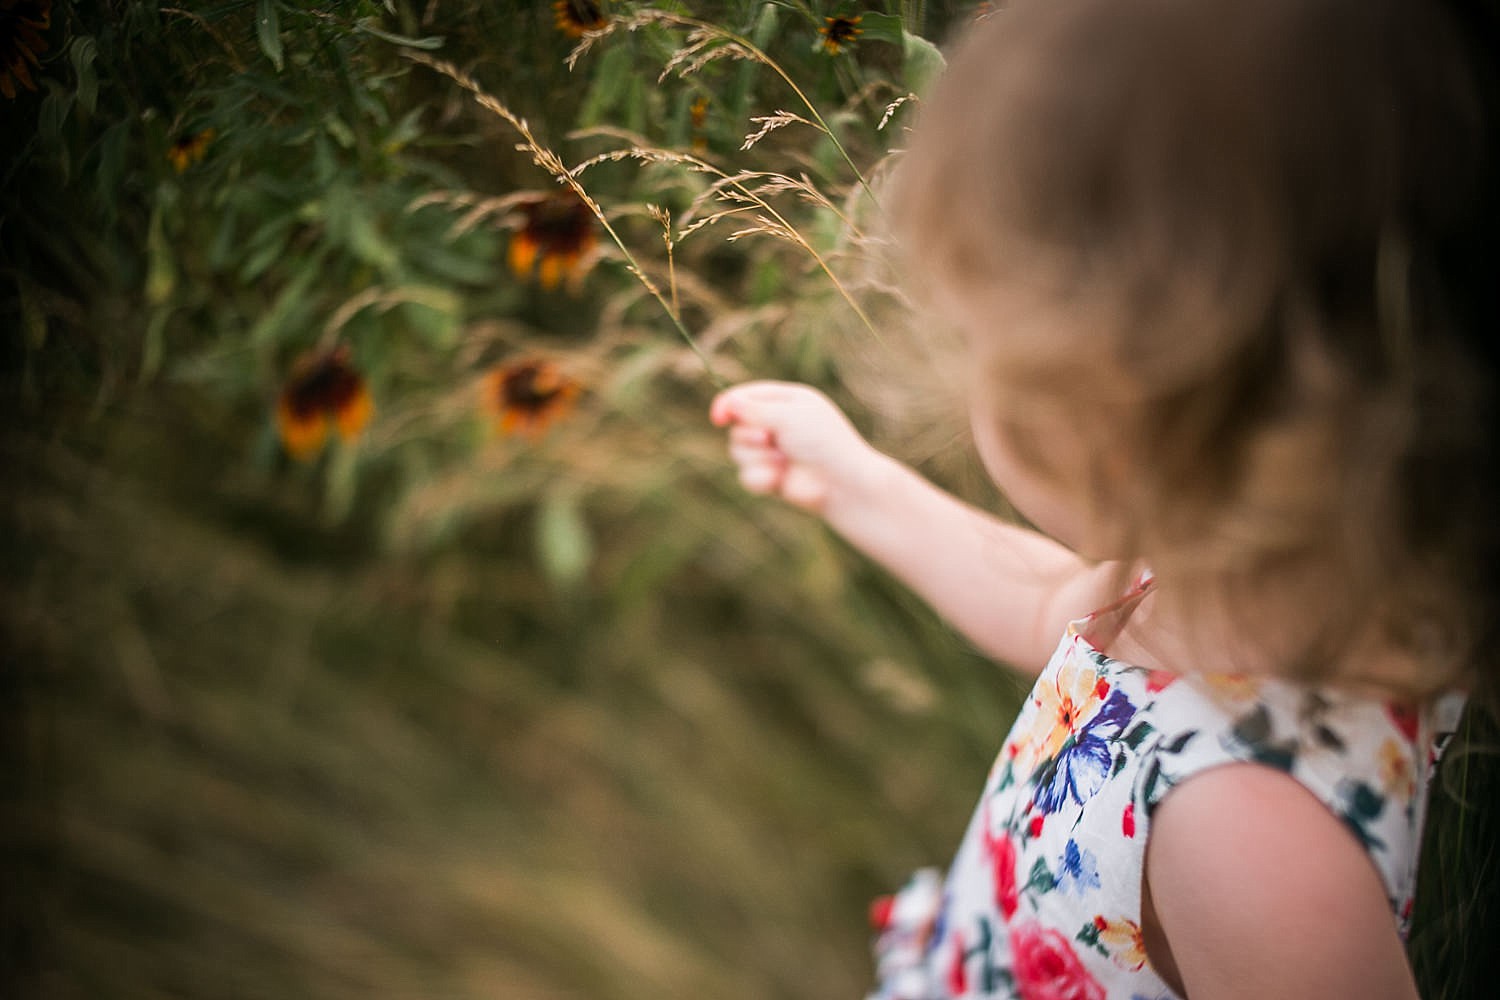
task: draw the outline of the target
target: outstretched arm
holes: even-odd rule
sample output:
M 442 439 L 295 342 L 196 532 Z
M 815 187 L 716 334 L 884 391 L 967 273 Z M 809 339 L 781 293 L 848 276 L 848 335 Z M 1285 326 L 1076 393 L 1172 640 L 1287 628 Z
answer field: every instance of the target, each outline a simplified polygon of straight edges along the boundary
M 751 382 L 727 390 L 714 400 L 710 413 L 714 424 L 729 427 L 730 449 L 744 487 L 752 492 L 779 496 L 794 505 L 821 515 L 836 531 L 918 593 L 983 652 L 1028 674 L 1043 667 L 1067 622 L 1110 602 L 1118 575 L 1112 565 L 1090 563 L 1058 543 L 1034 531 L 1006 524 L 938 489 L 908 467 L 872 448 L 826 396 L 807 386 L 778 382 Z

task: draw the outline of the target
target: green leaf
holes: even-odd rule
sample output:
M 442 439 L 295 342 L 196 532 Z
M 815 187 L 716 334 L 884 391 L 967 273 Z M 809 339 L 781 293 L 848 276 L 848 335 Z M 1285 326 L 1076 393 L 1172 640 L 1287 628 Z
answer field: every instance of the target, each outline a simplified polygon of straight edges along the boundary
M 334 115 L 330 114 L 324 117 L 323 123 L 327 133 L 345 149 L 352 149 L 357 143 L 357 139 L 352 129 L 341 119 Z
M 106 219 L 114 219 L 119 201 L 118 195 L 123 183 L 125 165 L 129 146 L 131 119 L 127 118 L 109 127 L 98 142 L 98 164 L 95 177 L 97 196 L 105 212 Z
M 456 346 L 462 315 L 462 298 L 448 289 L 431 286 L 408 286 L 399 290 L 403 301 L 399 308 L 402 319 L 415 332 L 431 345 L 440 349 L 450 349 Z
M 908 32 L 903 34 L 903 72 L 908 89 L 920 95 L 926 93 L 930 85 L 946 67 L 946 61 L 940 50 L 931 42 L 926 39 Z
M 148 261 L 144 292 L 147 303 L 153 306 L 160 306 L 170 298 L 176 286 L 177 273 L 165 233 L 161 209 L 159 205 L 152 215 L 147 238 L 147 253 Z
M 244 244 L 245 259 L 239 270 L 239 280 L 247 283 L 256 280 L 273 264 L 283 256 L 289 239 L 298 221 L 297 212 L 288 212 L 270 218 L 263 222 Z
M 356 22 L 356 30 L 399 46 L 408 47 L 425 50 L 436 50 L 443 45 L 445 39 L 441 36 L 431 36 L 416 38 L 392 33 L 380 28 L 374 23 L 374 19 L 366 17 Z
M 400 119 L 386 136 L 382 145 L 382 151 L 388 155 L 398 153 L 408 144 L 422 135 L 421 116 L 426 109 L 422 105 L 414 108 Z
M 239 214 L 231 208 L 226 208 L 219 213 L 218 223 L 208 249 L 206 258 L 210 268 L 217 272 L 227 269 L 240 248 L 237 239 L 239 232 Z
M 172 313 L 171 306 L 157 307 L 152 313 L 144 334 L 141 363 L 139 377 L 142 382 L 148 381 L 159 371 L 164 352 L 165 326 Z
M 309 298 L 308 290 L 320 274 L 321 257 L 315 257 L 304 262 L 282 290 L 272 305 L 256 322 L 247 335 L 248 343 L 261 345 L 275 339 L 283 329 L 299 325 L 308 311 Z
M 877 40 L 903 46 L 906 33 L 901 15 L 893 13 L 863 12 L 858 26 L 861 31 L 861 40 Z
M 322 518 L 325 524 L 334 525 L 344 521 L 352 509 L 357 491 L 359 458 L 358 449 L 340 442 L 340 446 L 335 447 L 327 468 Z
M 61 147 L 62 128 L 75 102 L 75 94 L 48 78 L 44 83 L 48 91 L 47 95 L 42 101 L 38 109 L 37 130 L 38 137 L 49 146 Z
M 537 551 L 542 571 L 559 590 L 572 590 L 583 580 L 593 557 L 592 540 L 575 495 L 569 492 L 557 491 L 544 496 L 537 513 L 536 532 Z
M 328 188 L 323 207 L 323 213 L 330 241 L 346 249 L 359 260 L 383 271 L 391 270 L 399 263 L 400 255 L 396 247 L 381 234 L 377 218 L 370 209 L 367 197 L 348 183 L 335 183 Z
M 778 12 L 777 5 L 768 3 L 761 10 L 749 34 L 749 38 L 756 47 L 764 50 L 774 40 L 778 25 Z
M 22 324 L 27 347 L 32 350 L 38 350 L 44 346 L 48 332 L 48 323 L 46 314 L 36 296 L 30 290 L 30 282 L 23 278 L 18 278 L 18 294 L 21 308 Z
M 69 56 L 77 80 L 76 97 L 78 103 L 86 112 L 93 113 L 97 105 L 98 81 L 93 65 L 97 55 L 97 44 L 92 36 L 78 36 L 69 44 Z
M 1154 728 L 1147 722 L 1143 720 L 1126 732 L 1122 738 L 1126 745 L 1133 749 L 1138 749 L 1143 741 L 1155 732 Z
M 283 46 L 280 37 L 279 14 L 275 0 L 258 0 L 256 19 L 257 37 L 261 50 L 271 61 L 278 72 L 283 68 L 284 62 Z
M 618 105 L 625 93 L 625 84 L 633 68 L 633 54 L 629 46 L 617 45 L 606 50 L 595 68 L 593 82 L 584 101 L 580 114 L 581 127 L 589 127 L 599 123 Z
M 1056 880 L 1046 863 L 1044 859 L 1038 858 L 1031 869 L 1025 888 L 1031 890 L 1042 893 L 1048 892 L 1055 888 Z
M 399 263 L 400 255 L 396 247 L 382 236 L 375 217 L 361 206 L 352 209 L 348 218 L 348 247 L 358 259 L 384 271 L 391 270 Z

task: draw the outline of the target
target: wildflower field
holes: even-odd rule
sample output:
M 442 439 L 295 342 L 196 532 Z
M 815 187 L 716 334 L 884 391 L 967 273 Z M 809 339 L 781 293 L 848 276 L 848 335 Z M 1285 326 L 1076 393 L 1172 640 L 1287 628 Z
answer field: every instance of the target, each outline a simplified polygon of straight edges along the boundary
M 589 2 L 0 0 L 0 312 L 3 316 L 3 592 L 6 888 L 0 895 L 5 996 L 90 997 L 756 998 L 858 997 L 869 982 L 867 903 L 952 850 L 1019 690 L 810 517 L 742 494 L 705 413 L 715 389 L 750 376 L 805 379 L 834 394 L 877 441 L 965 495 L 990 504 L 951 420 L 914 435 L 857 387 L 899 369 L 901 298 L 880 271 L 880 187 L 950 32 L 979 13 L 971 2 Z

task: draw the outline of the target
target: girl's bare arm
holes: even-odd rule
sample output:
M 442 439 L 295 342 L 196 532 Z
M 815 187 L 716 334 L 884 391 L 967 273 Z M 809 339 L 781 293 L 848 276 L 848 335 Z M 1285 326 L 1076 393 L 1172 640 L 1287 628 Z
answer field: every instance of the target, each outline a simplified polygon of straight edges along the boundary
M 1034 531 L 1007 524 L 938 489 L 908 467 L 871 447 L 826 396 L 806 386 L 776 382 L 752 382 L 727 390 L 714 400 L 710 416 L 718 426 L 730 426 L 730 451 L 747 490 L 777 496 L 820 515 L 836 531 L 918 593 L 983 652 L 1031 675 L 1042 668 L 1068 621 L 1108 603 L 1118 579 L 1116 566 L 1088 562 L 1062 545 Z

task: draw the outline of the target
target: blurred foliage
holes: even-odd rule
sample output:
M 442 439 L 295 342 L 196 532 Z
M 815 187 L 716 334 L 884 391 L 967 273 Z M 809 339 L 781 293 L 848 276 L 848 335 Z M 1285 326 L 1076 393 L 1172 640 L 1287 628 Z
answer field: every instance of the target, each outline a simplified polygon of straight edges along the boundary
M 932 43 L 970 14 L 967 4 L 744 2 L 598 5 L 611 31 L 576 39 L 546 2 L 104 2 L 51 5 L 33 84 L 0 104 L 0 286 L 4 286 L 4 592 L 7 889 L 0 897 L 7 997 L 811 997 L 859 995 L 868 983 L 865 902 L 952 849 L 1017 694 L 1016 685 L 808 517 L 742 496 L 704 413 L 717 385 L 749 376 L 805 378 L 835 393 L 875 435 L 883 427 L 846 387 L 845 370 L 882 356 L 881 337 L 860 319 L 860 231 L 910 103 L 889 108 L 941 61 Z M 558 182 L 559 162 L 599 210 L 571 257 L 534 218 Z M 546 403 L 545 384 L 513 377 L 527 363 L 578 385 L 577 398 L 526 434 L 498 430 L 503 407 Z M 914 439 L 882 439 L 986 502 L 979 478 Z M 861 33 L 833 54 L 820 31 L 831 17 L 857 18 Z M 741 149 L 779 111 L 796 115 Z

